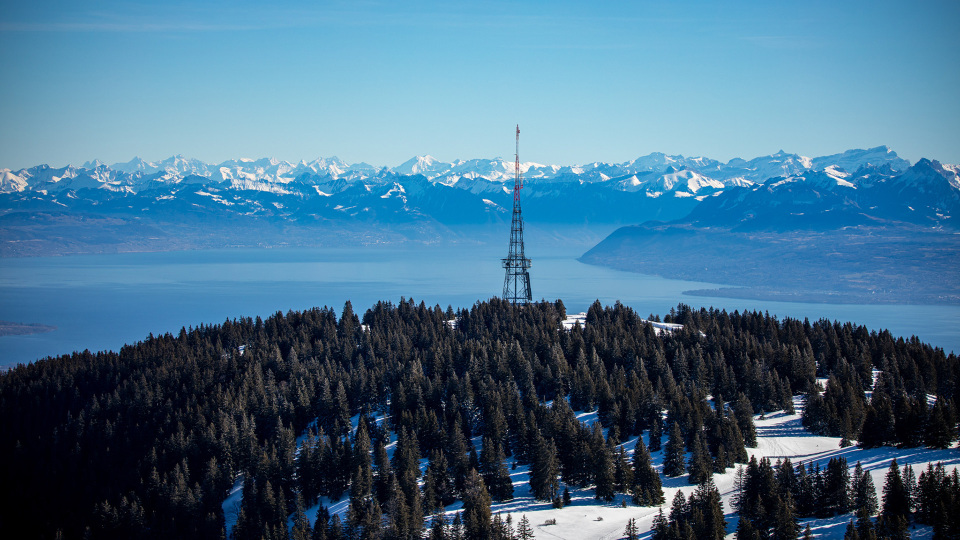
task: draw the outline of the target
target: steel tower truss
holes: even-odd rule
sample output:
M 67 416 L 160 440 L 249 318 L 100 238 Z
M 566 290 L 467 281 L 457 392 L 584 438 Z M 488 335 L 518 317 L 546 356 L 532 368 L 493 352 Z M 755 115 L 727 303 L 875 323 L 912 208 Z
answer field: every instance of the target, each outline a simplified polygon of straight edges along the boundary
M 523 232 L 523 225 L 520 200 L 520 191 L 523 186 L 519 160 L 519 125 L 516 129 L 515 180 L 513 195 L 513 208 L 511 226 L 509 250 L 508 256 L 502 260 L 502 264 L 505 269 L 505 277 L 503 291 L 503 299 L 517 305 L 521 305 L 532 302 L 532 294 L 528 269 L 531 265 L 531 260 L 525 257 L 524 253 Z

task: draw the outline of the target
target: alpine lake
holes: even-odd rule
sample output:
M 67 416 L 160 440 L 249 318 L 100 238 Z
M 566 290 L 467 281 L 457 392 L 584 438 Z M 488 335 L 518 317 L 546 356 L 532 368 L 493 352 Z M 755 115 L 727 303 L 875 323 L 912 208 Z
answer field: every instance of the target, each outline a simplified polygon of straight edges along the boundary
M 74 351 L 118 350 L 122 345 L 180 329 L 242 317 L 266 317 L 281 312 L 328 305 L 339 313 L 348 299 L 359 316 L 378 301 L 414 300 L 432 306 L 463 308 L 501 294 L 504 274 L 500 259 L 506 255 L 506 244 L 385 245 L 342 248 L 275 248 L 84 255 L 3 259 L 0 263 L 0 321 L 46 325 L 56 329 L 41 333 L 0 336 L 0 369 Z M 879 305 L 782 302 L 687 295 L 683 291 L 718 288 L 722 285 L 668 279 L 584 264 L 576 259 L 590 247 L 574 242 L 538 248 L 528 242 L 526 256 L 532 259 L 531 280 L 534 299 L 562 300 L 568 313 L 584 312 L 596 300 L 607 306 L 619 301 L 645 317 L 650 314 L 663 316 L 679 304 L 744 311 L 766 311 L 781 318 L 848 321 L 908 338 L 912 336 L 950 352 L 960 351 L 960 305 Z

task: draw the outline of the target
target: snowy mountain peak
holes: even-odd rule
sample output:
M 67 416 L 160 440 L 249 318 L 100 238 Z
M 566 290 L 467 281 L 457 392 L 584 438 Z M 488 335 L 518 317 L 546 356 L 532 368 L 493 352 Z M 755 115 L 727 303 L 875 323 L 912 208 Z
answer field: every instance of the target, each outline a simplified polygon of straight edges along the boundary
M 417 156 L 405 162 L 399 166 L 393 169 L 393 171 L 402 174 L 422 174 L 428 177 L 431 177 L 430 173 L 436 172 L 449 169 L 452 164 L 439 162 L 437 159 L 429 155 Z
M 93 160 L 85 162 L 80 168 L 92 170 L 105 165 L 105 163 L 98 159 Z

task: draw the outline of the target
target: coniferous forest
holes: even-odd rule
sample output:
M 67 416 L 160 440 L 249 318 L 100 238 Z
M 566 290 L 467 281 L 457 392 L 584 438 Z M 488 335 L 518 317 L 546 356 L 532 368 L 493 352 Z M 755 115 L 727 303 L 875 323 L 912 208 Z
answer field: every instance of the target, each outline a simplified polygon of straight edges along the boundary
M 396 304 L 381 301 L 359 317 L 348 302 L 339 316 L 331 307 L 237 319 L 149 338 L 115 352 L 79 352 L 18 367 L 0 377 L 0 528 L 8 538 L 225 538 L 223 502 L 240 479 L 244 490 L 232 538 L 319 538 L 531 538 L 532 531 L 525 517 L 514 526 L 490 512 L 490 504 L 514 497 L 506 460 L 529 465 L 531 494 L 560 508 L 569 502 L 569 488 L 591 488 L 600 502 L 626 493 L 634 505 L 667 507 L 654 521 L 653 538 L 722 538 L 727 525 L 712 474 L 742 464 L 736 500 L 738 538 L 797 538 L 797 517 L 856 512 L 848 537 L 903 537 L 908 522 L 928 523 L 941 538 L 960 537 L 960 480 L 941 466 L 915 472 L 892 465 L 878 501 L 871 479 L 839 458 L 823 467 L 748 458 L 747 448 L 756 445 L 754 414 L 793 408 L 794 396 L 805 396 L 804 426 L 858 445 L 947 448 L 957 439 L 958 359 L 928 345 L 846 323 L 782 319 L 758 312 L 731 313 L 678 306 L 663 318 L 684 328 L 663 334 L 626 306 L 591 305 L 584 325 L 564 330 L 562 301 L 537 303 L 518 308 L 495 298 L 458 311 L 402 299 Z M 692 490 L 666 502 L 650 453 L 663 451 L 663 476 L 688 475 Z M 347 496 L 350 510 L 341 516 L 320 505 L 312 527 L 304 509 Z M 575 411 L 595 411 L 599 420 L 591 425 L 579 422 Z M 439 511 L 459 501 L 463 508 L 452 521 Z M 629 456 L 621 444 L 636 437 Z

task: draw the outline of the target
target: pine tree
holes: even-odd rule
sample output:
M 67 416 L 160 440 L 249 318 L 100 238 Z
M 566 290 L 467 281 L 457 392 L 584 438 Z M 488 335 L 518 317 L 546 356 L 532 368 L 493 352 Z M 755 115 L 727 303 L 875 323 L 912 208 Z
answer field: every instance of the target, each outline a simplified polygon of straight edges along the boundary
M 736 540 L 762 540 L 760 535 L 749 519 L 742 515 L 739 515 L 738 524 L 736 532 Z
M 668 441 L 665 448 L 664 466 L 664 475 L 668 477 L 674 477 L 682 475 L 685 471 L 684 458 L 684 442 L 678 425 L 675 421 L 671 427 Z
M 341 523 L 340 517 L 335 513 L 330 519 L 327 530 L 327 540 L 344 540 L 347 536 L 345 533 L 344 527 Z
M 311 540 L 312 536 L 312 530 L 308 519 L 304 510 L 304 503 L 301 495 L 297 493 L 295 510 L 293 518 L 293 526 L 290 532 L 290 540 Z
M 626 536 L 627 540 L 637 540 L 639 537 L 638 533 L 638 529 L 635 518 L 630 518 L 628 521 L 624 531 L 624 535 Z
M 466 535 L 461 517 L 461 513 L 457 513 L 452 521 L 449 533 L 449 540 L 466 540 Z
M 872 516 L 877 513 L 878 507 L 878 502 L 875 487 L 873 483 L 871 474 L 867 471 L 863 469 L 859 461 L 858 461 L 855 467 L 851 484 L 851 497 L 852 507 L 863 512 L 868 516 Z
M 350 490 L 351 500 L 365 498 L 371 495 L 373 484 L 373 476 L 371 460 L 371 445 L 367 428 L 366 422 L 360 421 L 357 429 L 353 446 L 352 463 L 352 472 Z
M 911 465 L 907 464 L 903 469 L 902 473 L 902 477 L 909 504 L 908 508 L 910 512 L 913 512 L 916 506 L 917 492 L 917 479 Z
M 535 499 L 545 501 L 551 501 L 557 498 L 559 490 L 557 452 L 552 440 L 548 441 L 538 434 L 535 437 L 534 446 L 535 450 L 533 463 L 531 465 L 529 481 L 532 493 Z
M 661 505 L 665 500 L 660 478 L 657 472 L 653 467 L 651 457 L 641 437 L 638 437 L 633 454 L 633 483 L 630 490 L 634 504 L 642 506 Z
M 688 482 L 692 484 L 700 484 L 712 476 L 713 469 L 710 457 L 702 431 L 698 431 L 693 440 L 688 468 L 689 475 Z
M 431 451 L 427 469 L 424 479 L 424 506 L 427 511 L 432 511 L 453 503 L 456 499 L 453 482 L 448 470 L 449 466 L 442 450 L 438 449 Z
M 661 450 L 662 426 L 661 427 L 662 421 L 658 418 L 653 422 L 652 422 L 649 434 L 649 452 L 656 452 Z
M 844 536 L 844 540 L 861 540 L 857 530 L 854 525 L 854 521 L 852 519 L 848 524 Z M 807 527 L 809 528 L 809 524 Z
M 923 443 L 927 446 L 934 448 L 943 449 L 948 448 L 957 437 L 956 422 L 950 409 L 945 400 L 938 396 L 936 401 L 930 413 L 929 417 L 923 438 Z
M 926 471 L 922 472 L 918 481 L 916 504 L 916 518 L 918 522 L 933 525 L 938 521 L 942 521 L 949 503 L 944 494 L 948 491 L 946 488 L 949 482 L 942 463 L 937 463 L 935 467 L 932 463 L 928 463 Z
M 492 531 L 491 506 L 491 499 L 482 478 L 475 470 L 471 470 L 468 474 L 465 486 L 465 491 L 463 499 L 463 519 L 464 531 L 467 538 L 490 538 Z
M 850 489 L 849 474 L 846 459 L 842 456 L 830 459 L 822 476 L 823 482 L 821 492 L 821 516 L 831 516 L 848 512 L 850 507 L 849 496 Z
M 670 540 L 670 529 L 668 521 L 663 512 L 663 508 L 660 508 L 658 513 L 653 520 L 651 530 L 652 531 L 651 540 Z
M 627 457 L 626 450 L 622 444 L 617 449 L 614 460 L 614 488 L 616 491 L 626 493 L 631 491 L 633 483 L 633 469 L 630 462 Z
M 682 491 L 678 491 L 672 502 L 669 518 L 669 522 L 672 529 L 675 525 L 678 527 L 686 523 L 690 517 L 690 507 Z
M 690 498 L 688 505 L 692 514 L 691 525 L 697 538 L 718 540 L 722 540 L 726 533 L 726 526 L 720 494 L 711 477 L 707 477 L 705 481 L 700 484 Z
M 738 397 L 733 406 L 733 410 L 746 447 L 754 448 L 757 444 L 756 435 L 756 429 L 753 420 L 753 416 L 754 412 L 748 398 L 741 392 Z
M 534 534 L 532 528 L 528 519 L 524 513 L 518 523 L 516 534 L 517 540 L 531 540 L 534 538 Z
M 415 491 L 419 491 L 418 480 L 420 474 L 419 461 L 420 456 L 419 445 L 415 434 L 403 427 L 399 436 L 392 465 L 401 488 L 408 497 Z
M 612 501 L 615 495 L 614 487 L 615 475 L 612 451 L 608 445 L 604 442 L 601 435 L 598 442 L 595 438 L 593 451 L 594 457 L 595 498 L 607 502 Z
M 867 540 L 876 540 L 877 536 L 873 521 L 864 508 L 860 508 L 855 512 L 856 520 L 856 529 L 855 531 L 858 537 Z
M 447 540 L 448 537 L 447 532 L 447 526 L 446 521 L 442 512 L 438 512 L 432 517 L 429 535 L 429 540 Z
M 910 502 L 906 487 L 903 482 L 896 459 L 893 459 L 885 479 L 882 502 L 881 517 L 884 528 L 889 536 L 901 538 L 905 535 L 909 517 Z
M 378 501 L 382 505 L 386 504 L 389 499 L 391 492 L 391 486 L 393 475 L 393 470 L 384 443 L 383 439 L 377 439 L 375 444 L 374 455 L 374 463 L 375 467 L 373 477 L 373 488 L 372 490 Z
M 381 539 L 383 526 L 382 519 L 382 513 L 379 505 L 375 499 L 368 497 L 364 502 L 364 506 L 360 512 L 360 519 L 355 523 L 351 521 L 349 524 L 358 534 L 359 540 L 377 540 Z
M 797 481 L 797 495 L 795 499 L 798 515 L 803 516 L 809 516 L 814 515 L 818 504 L 819 494 L 817 490 L 817 480 L 812 474 L 812 468 L 807 467 L 801 462 L 796 465 L 795 470 Z
M 506 521 L 502 518 L 500 513 L 498 513 L 492 518 L 491 531 L 491 540 L 513 540 L 513 533 L 510 515 L 508 515 Z
M 775 540 L 795 540 L 799 532 L 799 526 L 794 513 L 794 504 L 792 498 L 788 492 L 778 506 L 771 537 Z
M 505 463 L 503 454 L 498 444 L 488 437 L 484 437 L 480 458 L 480 472 L 492 498 L 497 501 L 506 501 L 513 499 L 513 486 Z
M 330 518 L 329 510 L 322 504 L 318 507 L 315 517 L 312 535 L 312 540 L 328 540 L 328 525 Z

